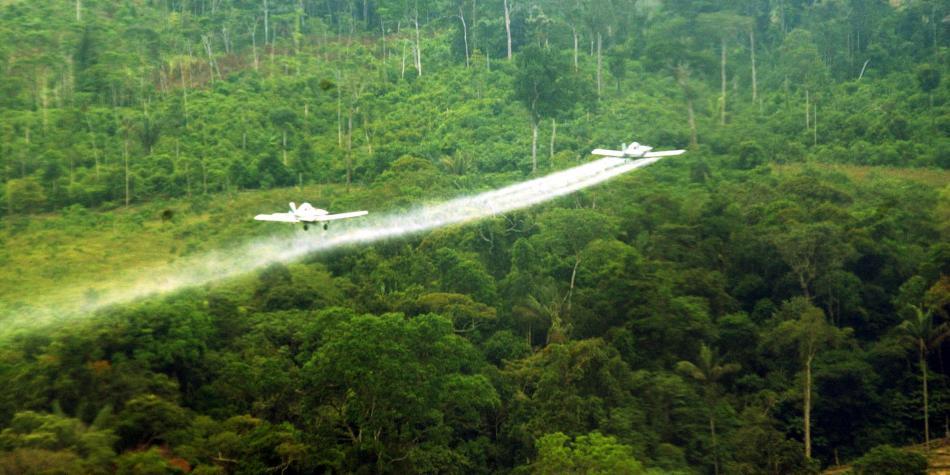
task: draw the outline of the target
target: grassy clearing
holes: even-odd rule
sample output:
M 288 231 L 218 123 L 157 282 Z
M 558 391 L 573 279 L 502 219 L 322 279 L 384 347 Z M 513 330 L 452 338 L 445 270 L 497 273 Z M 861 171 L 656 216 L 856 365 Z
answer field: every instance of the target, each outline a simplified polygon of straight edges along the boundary
M 0 264 L 4 270 L 0 275 L 0 306 L 51 304 L 50 298 L 75 299 L 104 288 L 114 282 L 140 275 L 143 269 L 157 270 L 186 256 L 239 243 L 255 237 L 293 231 L 294 227 L 268 225 L 251 220 L 256 213 L 277 212 L 287 209 L 287 202 L 309 200 L 315 205 L 335 209 L 332 197 L 344 194 L 343 187 L 316 185 L 301 189 L 291 188 L 179 199 L 102 212 L 78 208 L 39 216 L 17 217 L 0 220 Z M 172 212 L 171 220 L 161 218 L 166 209 Z M 358 189 L 350 195 L 359 195 Z

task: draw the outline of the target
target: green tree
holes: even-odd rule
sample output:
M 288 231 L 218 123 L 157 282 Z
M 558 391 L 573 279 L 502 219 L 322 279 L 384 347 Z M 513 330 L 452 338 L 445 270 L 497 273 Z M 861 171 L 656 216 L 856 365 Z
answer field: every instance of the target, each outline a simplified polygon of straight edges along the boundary
M 105 410 L 92 426 L 88 426 L 79 420 L 55 414 L 43 414 L 30 411 L 24 411 L 16 414 L 7 428 L 0 432 L 0 446 L 3 450 L 15 452 L 0 462 L 0 467 L 15 463 L 23 469 L 19 474 L 28 471 L 36 473 L 43 472 L 44 467 L 58 464 L 58 460 L 76 457 L 73 467 L 86 473 L 109 473 L 112 460 L 115 455 L 113 448 L 116 438 L 112 431 L 101 426 L 109 421 Z M 43 455 L 36 458 L 32 455 Z
M 733 363 L 722 363 L 715 351 L 704 343 L 700 348 L 698 359 L 694 362 L 688 361 L 681 361 L 676 364 L 676 371 L 688 376 L 701 384 L 703 388 L 705 401 L 708 412 L 710 434 L 712 443 L 714 473 L 718 475 L 720 468 L 719 451 L 716 430 L 716 418 L 715 414 L 719 400 L 720 389 L 718 383 L 720 379 L 726 375 L 739 371 L 740 365 Z
M 452 318 L 454 330 L 458 333 L 467 333 L 476 330 L 483 325 L 493 323 L 496 319 L 496 313 L 495 309 L 479 302 L 466 295 L 450 293 L 429 293 L 418 298 L 415 304 L 421 311 L 418 313 L 436 313 Z
M 829 72 L 814 41 L 812 33 L 804 29 L 794 29 L 783 40 L 779 51 L 781 59 L 778 72 L 786 78 L 790 84 L 797 88 L 802 88 L 813 92 L 827 84 L 829 80 Z
M 157 442 L 163 442 L 168 443 L 174 441 L 175 432 L 186 427 L 189 423 L 188 413 L 176 404 L 165 400 L 155 395 L 149 394 L 136 397 L 128 401 L 125 408 L 117 415 L 117 429 L 121 439 L 121 447 L 132 447 L 142 444 L 151 445 Z
M 629 61 L 628 56 L 628 52 L 623 48 L 619 46 L 616 46 L 609 49 L 607 53 L 608 59 L 608 69 L 616 81 L 616 86 L 617 92 L 619 95 L 621 88 L 621 84 L 626 75 Z
M 702 13 L 696 18 L 700 30 L 711 36 L 718 37 L 720 44 L 720 76 L 721 92 L 719 101 L 720 125 L 725 125 L 727 106 L 726 96 L 727 88 L 727 70 L 726 72 L 728 42 L 736 36 L 739 31 L 744 31 L 750 28 L 751 22 L 749 18 L 727 12 Z
M 727 436 L 729 445 L 733 448 L 732 457 L 724 463 L 725 472 L 746 475 L 758 475 L 815 474 L 815 469 L 804 456 L 801 443 L 787 437 L 785 433 L 778 428 L 780 425 L 771 414 L 775 400 L 775 395 L 765 391 L 753 396 L 753 403 L 742 411 L 739 418 L 739 426 Z
M 577 104 L 582 103 L 589 97 L 583 83 L 576 74 L 572 72 L 568 59 L 558 51 L 552 48 L 542 48 L 536 45 L 530 45 L 519 54 L 517 62 L 518 69 L 515 75 L 514 96 L 525 105 L 530 115 L 532 132 L 532 173 L 537 172 L 537 139 L 539 122 L 544 118 L 556 119 L 560 115 L 574 108 Z
M 931 112 L 933 115 L 933 91 L 939 87 L 941 80 L 941 74 L 939 69 L 929 64 L 923 64 L 917 67 L 916 74 L 917 84 L 922 91 L 928 95 L 928 101 Z M 930 125 L 934 124 L 933 118 Z
M 813 390 L 813 382 L 812 369 L 815 358 L 819 352 L 826 348 L 836 346 L 845 341 L 853 333 L 850 328 L 840 329 L 828 323 L 823 311 L 813 305 L 806 298 L 796 297 L 784 303 L 776 316 L 780 322 L 766 334 L 766 344 L 781 351 L 790 348 L 795 350 L 802 372 L 804 455 L 810 460 L 812 452 L 811 427 L 811 418 Z
M 538 225 L 540 232 L 533 238 L 540 244 L 559 258 L 567 258 L 571 270 L 566 300 L 568 313 L 570 311 L 578 270 L 581 264 L 584 250 L 588 245 L 597 239 L 610 238 L 617 232 L 617 227 L 614 221 L 604 214 L 586 209 L 572 209 L 556 208 L 542 214 L 538 219 Z
M 47 197 L 43 188 L 35 178 L 31 177 L 19 179 L 12 179 L 7 181 L 5 189 L 5 200 L 7 204 L 9 214 L 17 213 L 34 213 L 44 209 L 47 201 Z
M 940 345 L 950 334 L 950 324 L 944 322 L 939 324 L 935 323 L 932 309 L 922 310 L 919 306 L 911 305 L 912 314 L 897 327 L 898 332 L 908 345 L 917 349 L 921 374 L 922 392 L 922 409 L 924 421 L 924 436 L 925 446 L 929 448 L 930 437 L 929 428 L 928 383 L 927 357 L 930 350 Z
M 804 297 L 811 300 L 811 287 L 815 279 L 840 267 L 849 253 L 849 248 L 844 236 L 840 227 L 827 222 L 801 224 L 793 222 L 787 231 L 782 232 L 774 237 L 773 242 L 783 259 L 789 266 L 796 277 Z
M 180 472 L 180 469 L 170 464 L 168 460 L 161 455 L 160 448 L 153 447 L 143 451 L 132 451 L 124 453 L 116 461 L 115 473 L 118 475 L 172 475 Z
M 334 437 L 345 439 L 346 471 L 353 471 L 362 464 L 374 463 L 379 471 L 444 471 L 466 462 L 446 420 L 463 421 L 477 433 L 481 425 L 481 414 L 499 404 L 498 397 L 486 378 L 469 370 L 480 366 L 478 356 L 468 342 L 454 334 L 451 321 L 444 317 L 428 314 L 409 319 L 400 314 L 388 314 L 380 316 L 365 315 L 334 322 L 322 335 L 323 343 L 302 370 L 308 390 L 307 399 L 317 417 L 319 426 L 333 428 Z
M 882 445 L 873 448 L 852 464 L 855 475 L 926 475 L 929 462 L 925 456 L 914 452 L 903 450 L 887 445 Z
M 556 432 L 537 439 L 538 458 L 530 465 L 531 472 L 540 475 L 569 474 L 615 474 L 634 475 L 647 473 L 640 462 L 633 456 L 631 447 L 618 443 L 614 437 L 605 436 L 598 432 L 577 436 L 572 442 L 570 437 L 561 432 Z

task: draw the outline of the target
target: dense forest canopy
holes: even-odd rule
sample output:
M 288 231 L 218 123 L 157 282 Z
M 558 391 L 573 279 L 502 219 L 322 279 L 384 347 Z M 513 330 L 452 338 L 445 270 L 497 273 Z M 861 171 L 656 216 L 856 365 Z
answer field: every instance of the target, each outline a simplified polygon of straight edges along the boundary
M 901 457 L 885 445 L 908 445 L 947 435 L 950 415 L 950 359 L 943 351 L 950 328 L 950 92 L 947 81 L 950 4 L 944 0 L 660 0 L 563 2 L 559 0 L 361 1 L 253 0 L 0 0 L 0 324 L 7 324 L 0 355 L 0 473 L 496 473 L 809 473 L 863 456 L 856 468 Z M 101 284 L 274 231 L 248 219 L 290 201 L 387 212 L 507 184 L 586 162 L 589 150 L 635 140 L 660 147 L 689 147 L 687 154 L 536 208 L 267 267 L 245 276 L 61 320 L 55 327 L 14 329 L 55 290 L 68 286 L 72 303 L 95 302 Z

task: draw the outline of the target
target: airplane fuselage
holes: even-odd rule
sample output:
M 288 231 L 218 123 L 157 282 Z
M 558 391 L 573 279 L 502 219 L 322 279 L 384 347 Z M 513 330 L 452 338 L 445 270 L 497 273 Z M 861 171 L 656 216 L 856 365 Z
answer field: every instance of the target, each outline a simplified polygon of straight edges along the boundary
M 653 147 L 642 145 L 636 142 L 634 142 L 628 146 L 624 145 L 623 150 L 624 158 L 642 158 L 648 152 L 653 149 Z
M 631 145 L 623 144 L 620 150 L 595 149 L 590 152 L 594 155 L 627 159 L 632 159 L 649 158 L 670 156 L 682 154 L 686 150 L 669 150 L 656 152 L 652 152 L 653 147 L 640 144 L 634 141 Z
M 305 202 L 294 210 L 294 215 L 298 220 L 306 222 L 309 221 L 317 221 L 318 217 L 330 214 L 327 210 L 316 208 Z
M 333 214 L 329 214 L 327 210 L 315 208 L 308 203 L 304 203 L 297 207 L 293 202 L 289 203 L 290 211 L 285 213 L 260 214 L 254 217 L 255 220 L 262 221 L 280 222 L 289 223 L 303 223 L 304 230 L 308 229 L 310 224 L 315 223 L 322 223 L 322 228 L 327 229 L 329 221 L 342 219 L 353 218 L 366 215 L 368 211 L 357 211 Z

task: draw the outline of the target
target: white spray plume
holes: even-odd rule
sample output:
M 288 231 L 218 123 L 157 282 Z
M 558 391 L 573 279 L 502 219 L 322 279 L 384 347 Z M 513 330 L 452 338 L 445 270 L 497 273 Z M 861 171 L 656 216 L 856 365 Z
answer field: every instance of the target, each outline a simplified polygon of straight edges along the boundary
M 498 189 L 398 213 L 374 215 L 335 224 L 332 232 L 320 234 L 301 231 L 293 235 L 259 239 L 227 251 L 214 251 L 181 260 L 158 269 L 143 268 L 138 279 L 128 284 L 116 283 L 113 288 L 100 294 L 94 304 L 77 304 L 72 308 L 57 307 L 54 312 L 29 309 L 20 314 L 0 316 L 6 331 L 34 328 L 51 321 L 53 313 L 59 319 L 67 319 L 78 314 L 90 314 L 99 309 L 240 275 L 275 262 L 291 262 L 317 252 L 322 252 L 348 245 L 368 243 L 422 232 L 449 225 L 467 222 L 532 206 L 603 182 L 622 174 L 658 161 L 661 157 L 630 161 L 618 158 L 608 157 L 559 172 Z

